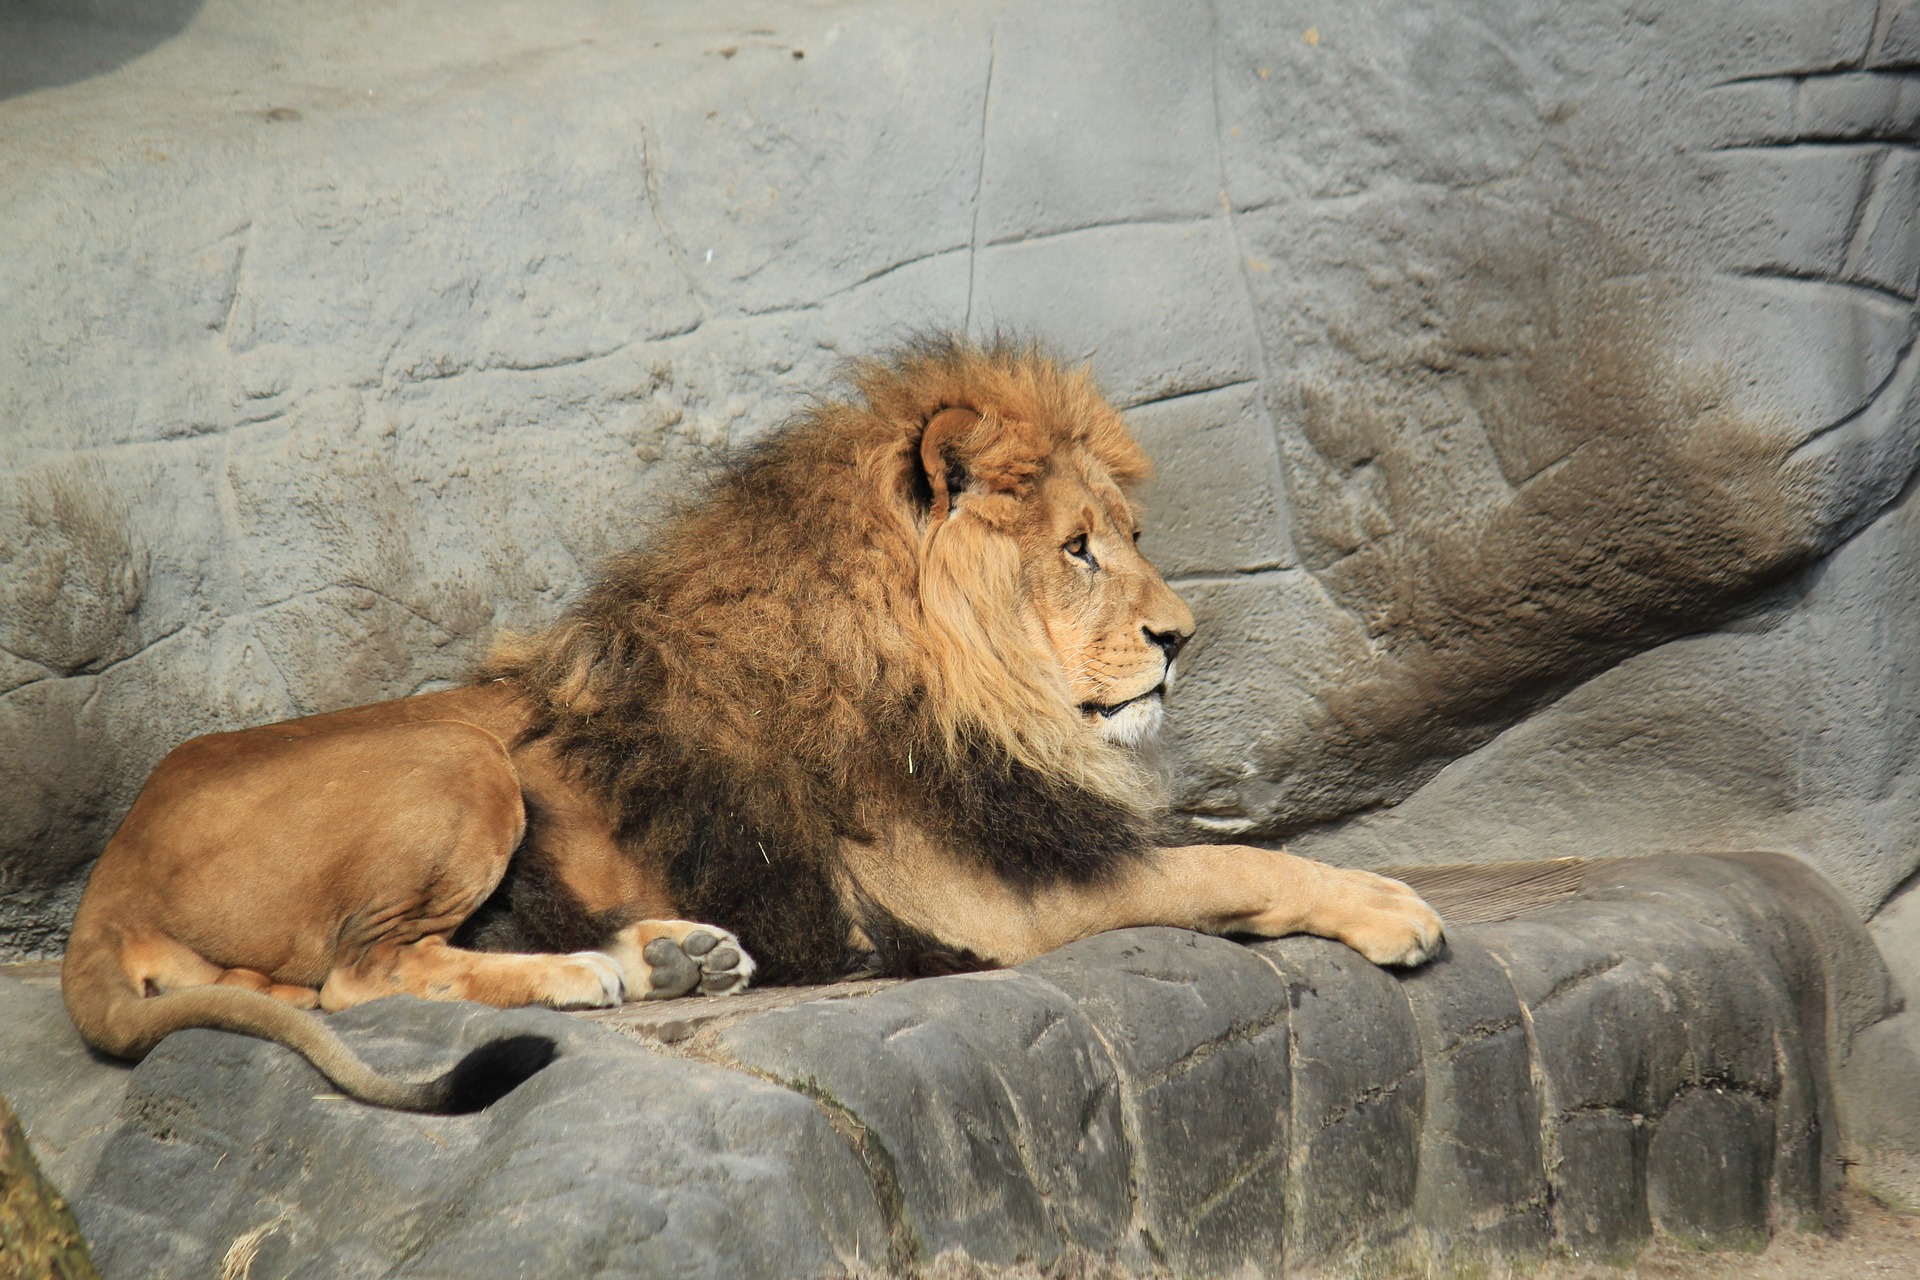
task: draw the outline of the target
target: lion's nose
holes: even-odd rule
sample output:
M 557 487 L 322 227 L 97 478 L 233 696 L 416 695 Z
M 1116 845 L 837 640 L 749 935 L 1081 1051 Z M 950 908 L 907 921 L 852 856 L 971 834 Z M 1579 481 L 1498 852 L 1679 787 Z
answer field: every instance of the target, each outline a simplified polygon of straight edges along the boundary
M 1174 631 L 1157 631 L 1150 627 L 1143 627 L 1143 632 L 1149 643 L 1160 647 L 1165 654 L 1167 662 L 1171 664 L 1191 637 L 1192 632 Z

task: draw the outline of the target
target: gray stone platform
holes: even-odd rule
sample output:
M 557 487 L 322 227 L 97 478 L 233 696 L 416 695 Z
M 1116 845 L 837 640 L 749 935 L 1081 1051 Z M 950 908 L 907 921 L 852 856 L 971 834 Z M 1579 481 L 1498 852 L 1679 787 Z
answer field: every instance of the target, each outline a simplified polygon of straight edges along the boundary
M 1449 954 L 1425 970 L 1395 976 L 1317 938 L 1248 945 L 1159 928 L 1105 934 L 1011 971 L 902 984 L 698 1025 L 666 1047 L 556 1012 L 384 1000 L 335 1019 L 364 1054 L 389 1069 L 425 1069 L 490 1036 L 535 1029 L 561 1042 L 558 1062 L 484 1114 L 451 1118 L 388 1113 L 340 1100 L 314 1071 L 282 1048 L 219 1032 L 174 1035 L 135 1071 L 96 1062 L 74 1040 L 51 988 L 0 979 L 0 1088 L 15 1100 L 50 1174 L 69 1191 L 107 1277 L 219 1275 L 227 1260 L 252 1256 L 250 1277 L 578 1275 L 748 1278 L 899 1270 L 953 1250 L 990 1264 L 1091 1255 L 1130 1270 L 1200 1275 L 1338 1273 L 1359 1249 L 1461 1261 L 1487 1251 L 1625 1254 L 1658 1231 L 1732 1247 L 1817 1221 L 1849 1155 L 1851 1098 L 1887 1105 L 1899 1082 L 1863 1078 L 1854 1040 L 1897 1011 L 1886 968 L 1854 913 L 1801 863 L 1768 854 L 1589 862 L 1578 894 L 1508 921 L 1454 928 Z

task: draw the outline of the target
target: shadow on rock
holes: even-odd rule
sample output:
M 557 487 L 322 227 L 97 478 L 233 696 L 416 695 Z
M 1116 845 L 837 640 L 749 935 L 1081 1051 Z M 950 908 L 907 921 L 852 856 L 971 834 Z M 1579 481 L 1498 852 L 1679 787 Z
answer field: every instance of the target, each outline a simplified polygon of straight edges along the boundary
M 201 8 L 202 0 L 20 0 L 0 8 L 0 99 L 57 87 L 106 73 L 148 52 L 180 32 Z

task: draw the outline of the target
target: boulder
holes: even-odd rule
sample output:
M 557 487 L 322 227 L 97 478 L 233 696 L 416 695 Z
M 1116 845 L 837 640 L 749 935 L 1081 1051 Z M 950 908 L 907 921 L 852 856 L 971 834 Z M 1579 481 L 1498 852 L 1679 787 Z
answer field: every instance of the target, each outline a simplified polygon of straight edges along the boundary
M 860 988 L 786 1007 L 694 1000 L 678 1019 L 646 1005 L 586 1017 L 389 998 L 332 1017 L 349 1042 L 383 1069 L 426 1073 L 488 1037 L 533 1031 L 558 1042 L 558 1060 L 485 1112 L 455 1118 L 383 1111 L 341 1099 L 306 1062 L 276 1045 L 210 1029 L 175 1033 L 135 1069 L 71 1057 L 53 990 L 0 980 L 0 999 L 32 1032 L 0 1061 L 0 1080 L 69 1192 L 104 1276 L 217 1275 L 244 1262 L 254 1280 L 276 1277 L 490 1277 L 547 1274 L 725 1278 L 894 1274 L 948 1257 L 990 1267 L 1099 1268 L 1097 1275 L 1283 1276 L 1343 1265 L 1357 1254 L 1456 1268 L 1562 1251 L 1622 1258 L 1659 1233 L 1709 1247 L 1752 1248 L 1782 1230 L 1816 1226 L 1860 1145 L 1847 1092 L 1880 1066 L 1869 1049 L 1899 1008 L 1886 968 L 1846 902 L 1801 863 L 1776 854 L 1596 861 L 1580 868 L 1580 891 L 1505 920 L 1456 926 L 1443 958 L 1410 973 L 1379 970 L 1337 943 L 1305 937 L 1249 945 L 1165 928 L 1102 934 L 1013 970 Z M 61 1063 L 67 1088 L 45 1088 L 46 1063 Z M 63 1133 L 103 1132 L 83 1153 Z

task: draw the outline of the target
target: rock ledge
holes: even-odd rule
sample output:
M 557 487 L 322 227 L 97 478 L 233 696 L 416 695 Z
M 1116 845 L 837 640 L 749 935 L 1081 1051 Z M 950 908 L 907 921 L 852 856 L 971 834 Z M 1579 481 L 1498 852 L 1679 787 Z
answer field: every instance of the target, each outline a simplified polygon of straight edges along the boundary
M 1770 854 L 1589 862 L 1578 894 L 1510 920 L 1455 929 L 1448 956 L 1419 972 L 1393 976 L 1331 942 L 1302 938 L 1249 946 L 1162 928 L 1105 934 L 1011 971 L 912 983 L 709 1023 L 664 1048 L 564 1014 L 386 1000 L 336 1019 L 365 1054 L 391 1069 L 422 1069 L 485 1037 L 535 1028 L 562 1042 L 559 1061 L 485 1114 L 451 1118 L 386 1113 L 339 1100 L 307 1065 L 280 1048 L 212 1030 L 177 1034 L 133 1072 L 93 1061 L 74 1041 L 52 991 L 0 980 L 0 1018 L 27 1031 L 0 1047 L 0 1088 L 13 1097 L 50 1173 L 70 1191 L 104 1276 L 216 1275 L 241 1249 L 253 1276 L 539 1276 L 566 1258 L 569 1274 L 770 1277 L 901 1270 L 956 1250 L 988 1265 L 1092 1255 L 1143 1273 L 1290 1275 L 1329 1265 L 1365 1247 L 1442 1258 L 1561 1250 L 1622 1256 L 1657 1232 L 1744 1248 L 1783 1228 L 1816 1223 L 1841 1175 L 1853 1037 L 1897 1010 L 1887 972 L 1856 916 L 1804 865 Z

